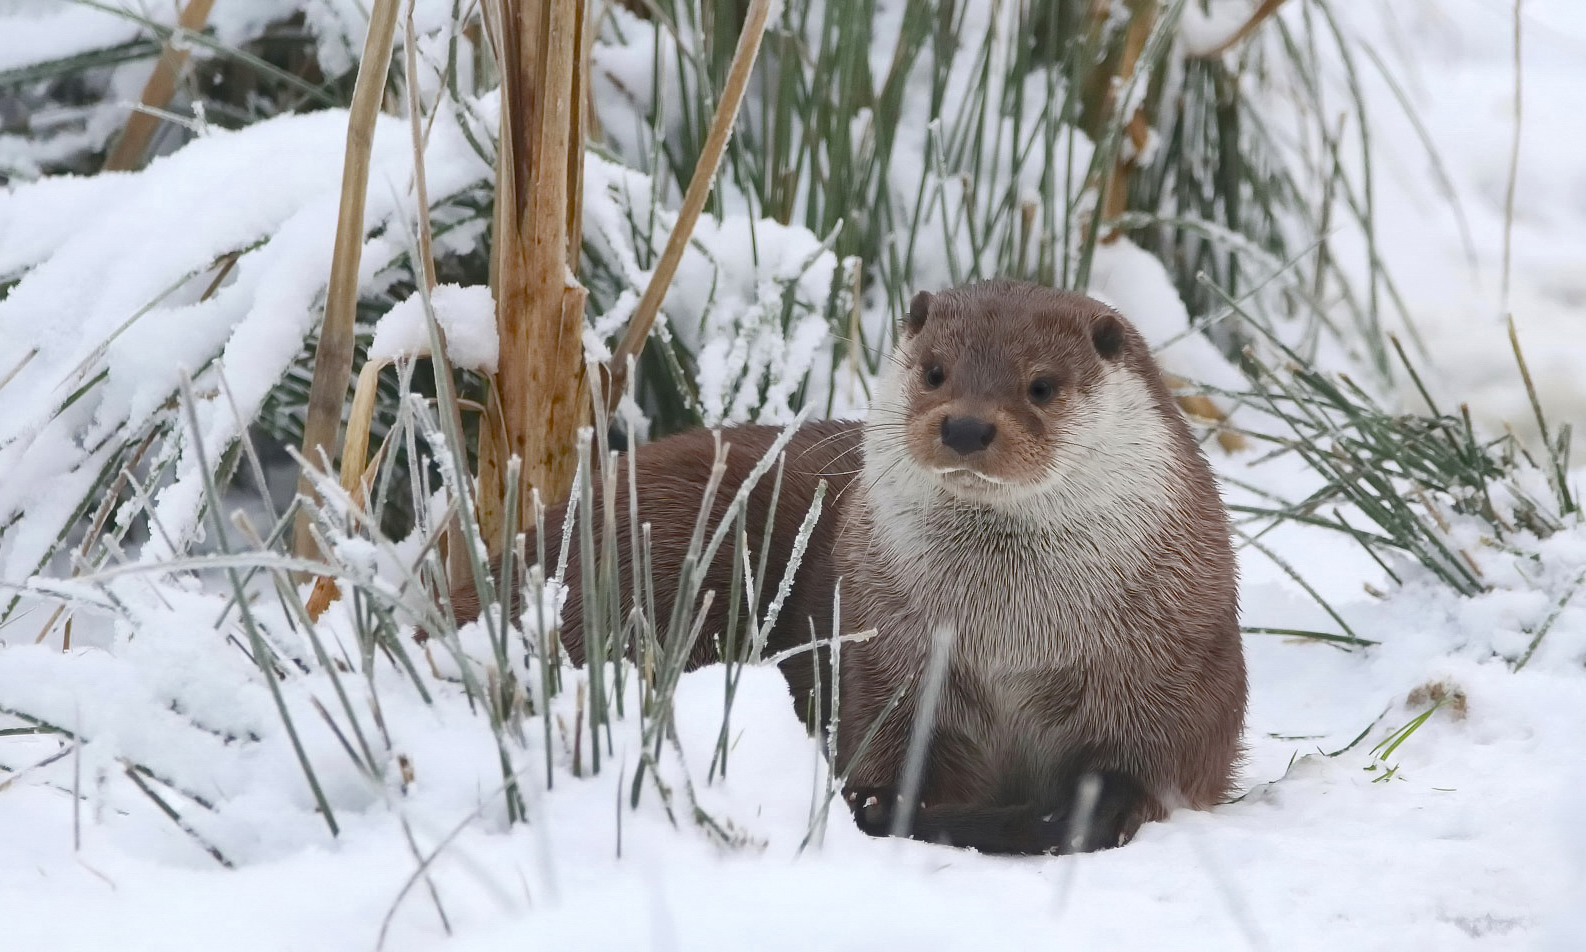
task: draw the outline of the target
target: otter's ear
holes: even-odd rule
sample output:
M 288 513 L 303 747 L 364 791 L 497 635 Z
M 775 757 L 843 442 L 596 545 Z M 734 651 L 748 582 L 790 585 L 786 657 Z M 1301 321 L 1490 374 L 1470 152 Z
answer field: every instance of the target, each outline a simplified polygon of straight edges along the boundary
M 905 336 L 911 336 L 919 332 L 923 328 L 932 300 L 932 294 L 922 291 L 913 297 L 903 324 L 903 329 Z
M 1092 328 L 1091 335 L 1093 345 L 1100 356 L 1109 360 L 1117 357 L 1122 350 L 1125 338 L 1123 326 L 1115 316 L 1108 314 L 1097 319 Z

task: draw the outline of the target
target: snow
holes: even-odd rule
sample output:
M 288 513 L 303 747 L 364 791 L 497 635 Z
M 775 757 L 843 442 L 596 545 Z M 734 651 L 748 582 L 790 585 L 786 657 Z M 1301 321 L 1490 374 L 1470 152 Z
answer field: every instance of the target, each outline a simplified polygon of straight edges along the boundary
M 1195 382 L 1238 391 L 1247 385 L 1243 374 L 1232 365 L 1205 335 L 1184 332 L 1191 325 L 1188 310 L 1175 291 L 1164 265 L 1125 237 L 1111 242 L 1098 244 L 1092 263 L 1091 281 L 1087 292 L 1130 318 L 1144 336 L 1156 346 L 1155 356 L 1164 371 Z
M 131 20 L 108 17 L 87 7 L 71 4 L 60 4 L 48 10 L 40 5 L 27 16 L 15 15 L 8 18 L 6 34 L 0 44 L 0 69 L 10 69 L 125 43 L 137 38 L 140 32 L 138 24 Z
M 1185 4 L 1178 30 L 1180 39 L 1188 56 L 1204 57 L 1224 47 L 1247 24 L 1258 7 L 1258 3 L 1247 0 L 1218 0 L 1205 9 L 1195 4 Z
M 140 2 L 136 0 L 103 0 L 93 6 L 56 0 L 15 0 L 0 4 L 0 13 L 6 17 L 6 30 L 0 36 L 0 70 L 29 66 L 116 46 L 149 35 L 139 21 L 146 20 L 168 27 L 176 25 L 178 11 L 186 4 Z M 245 3 L 215 3 L 207 20 L 216 41 L 225 46 L 236 47 L 261 34 L 265 27 L 290 16 L 304 5 L 297 0 L 249 0 Z M 340 24 L 356 22 L 360 37 L 368 16 L 343 16 Z M 421 11 L 435 11 L 444 5 L 429 0 L 418 5 Z M 437 19 L 434 12 L 427 17 L 421 13 L 416 22 L 425 25 Z M 203 44 L 189 44 L 195 55 L 207 55 Z M 342 37 L 333 31 L 322 31 L 322 36 L 342 42 Z M 317 2 L 308 5 L 313 10 L 331 5 Z M 125 11 L 122 16 L 107 11 Z
M 499 351 L 494 300 L 488 287 L 442 284 L 431 290 L 431 304 L 437 322 L 445 333 L 448 355 L 455 367 L 492 373 L 496 370 Z M 423 297 L 417 292 L 390 309 L 378 322 L 369 351 L 369 360 L 392 361 L 404 357 L 429 355 L 430 341 Z
M 733 701 L 727 777 L 708 779 L 724 711 L 721 667 L 685 674 L 676 699 L 678 748 L 661 756 L 673 817 L 653 784 L 627 808 L 644 729 L 634 715 L 615 723 L 601 772 L 591 777 L 587 724 L 575 756 L 578 691 L 563 691 L 511 746 L 529 822 L 507 825 L 496 736 L 459 679 L 496 677 L 494 646 L 478 624 L 424 649 L 405 639 L 430 703 L 384 654 L 358 644 L 355 600 L 343 596 L 315 630 L 339 665 L 320 665 L 307 630 L 266 593 L 252 608 L 286 670 L 276 683 L 341 831 L 330 836 L 265 679 L 236 643 L 248 644 L 223 581 L 158 568 L 197 533 L 201 476 L 183 436 L 162 450 L 177 469 L 159 499 L 160 531 L 124 567 L 78 583 L 40 582 L 26 612 L 0 630 L 0 731 L 44 721 L 70 734 L 0 734 L 0 939 L 5 950 L 376 949 L 591 948 L 941 949 L 1022 948 L 1577 950 L 1586 944 L 1586 833 L 1578 794 L 1586 778 L 1586 595 L 1564 602 L 1586 568 L 1586 526 L 1495 546 L 1468 520 L 1455 526 L 1493 590 L 1464 599 L 1406 563 L 1399 587 L 1348 538 L 1290 524 L 1264 535 L 1373 649 L 1251 633 L 1248 756 L 1237 802 L 1147 826 L 1126 849 L 1078 857 L 1007 859 L 860 835 L 840 805 L 826 806 L 821 746 L 799 727 L 777 671 L 748 669 Z M 211 458 L 239 435 L 229 400 L 251 417 L 315 323 L 333 239 L 345 114 L 329 110 L 206 135 L 138 174 L 50 178 L 0 191 L 0 277 L 22 277 L 0 300 L 0 380 L 32 352 L 0 394 L 0 599 L 34 572 L 109 456 L 99 439 L 159 417 L 185 372 L 194 376 L 202 438 Z M 1499 296 L 1511 85 L 1507 5 L 1464 0 L 1386 5 L 1345 4 L 1345 24 L 1408 56 L 1415 96 L 1471 224 L 1475 265 L 1388 90 L 1368 81 L 1383 172 L 1378 214 L 1383 247 L 1428 350 L 1428 381 L 1487 425 L 1531 426 L 1503 327 Z M 724 216 L 702 218 L 662 318 L 701 357 L 700 399 L 712 421 L 791 418 L 804 371 L 831 359 L 822 310 L 843 263 L 809 230 L 755 220 L 730 200 Z M 1526 112 L 1509 303 L 1554 423 L 1586 421 L 1580 267 L 1586 248 L 1586 180 L 1574 152 L 1586 10 L 1564 0 L 1526 3 Z M 1203 337 L 1179 335 L 1189 317 L 1159 265 L 1127 240 L 1099 246 L 1091 290 L 1133 317 L 1175 374 L 1224 387 L 1243 378 Z M 622 326 L 652 268 L 633 248 L 652 195 L 649 178 L 593 155 L 587 168 L 586 239 L 618 260 L 629 285 L 597 318 L 597 329 Z M 362 285 L 369 290 L 407 245 L 411 159 L 406 122 L 388 117 L 377 127 Z M 1338 625 L 1271 560 L 1251 546 L 1241 551 L 1243 621 L 1255 627 L 1335 631 Z M 485 288 L 439 285 L 433 302 L 457 364 L 488 370 L 495 362 L 494 307 Z M 51 54 L 122 22 L 56 6 L 0 4 L 9 28 L 23 9 L 52 46 L 0 30 L 0 66 Z M 1317 478 L 1294 459 L 1215 455 L 1230 502 L 1255 503 L 1258 489 L 1301 499 Z M 445 112 L 429 137 L 430 195 L 455 194 L 489 176 Z M 428 350 L 422 301 L 409 295 L 376 323 L 370 356 L 391 360 Z M 390 549 L 342 541 L 336 555 L 370 585 L 389 584 L 420 539 Z M 635 32 L 628 46 L 599 51 L 596 84 L 646 86 L 649 39 Z M 76 608 L 72 647 L 33 642 L 53 606 L 45 591 L 88 595 L 105 609 Z M 278 5 L 257 1 L 216 5 L 238 36 Z M 311 23 L 356 22 L 356 3 L 311 3 Z M 512 639 L 508 658 L 540 705 L 538 670 Z M 897 182 L 919 183 L 924 148 L 899 157 Z M 207 301 L 212 261 L 235 251 L 239 262 Z M 182 817 L 186 833 L 127 777 L 130 768 Z M 725 843 L 691 819 L 688 796 L 730 834 Z M 368 743 L 368 762 L 351 758 L 329 724 Z M 1389 754 L 1386 744 L 1438 698 L 1445 701 Z M 63 413 L 60 402 L 100 372 L 105 378 Z M 655 247 L 672 220 L 659 208 L 647 239 Z M 1553 618 L 1523 671 L 1510 666 Z M 426 867 L 451 933 L 416 871 Z

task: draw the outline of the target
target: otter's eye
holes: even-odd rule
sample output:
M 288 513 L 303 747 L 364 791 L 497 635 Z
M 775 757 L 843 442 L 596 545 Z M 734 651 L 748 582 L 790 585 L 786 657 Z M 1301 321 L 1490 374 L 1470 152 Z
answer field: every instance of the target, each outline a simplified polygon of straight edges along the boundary
M 1038 404 L 1044 404 L 1050 401 L 1055 393 L 1055 385 L 1050 378 L 1041 377 L 1034 380 L 1029 384 L 1028 394 L 1031 401 Z
M 941 386 L 945 382 L 946 374 L 945 370 L 940 364 L 934 364 L 925 369 L 923 376 L 923 380 L 926 386 L 931 389 L 935 389 Z

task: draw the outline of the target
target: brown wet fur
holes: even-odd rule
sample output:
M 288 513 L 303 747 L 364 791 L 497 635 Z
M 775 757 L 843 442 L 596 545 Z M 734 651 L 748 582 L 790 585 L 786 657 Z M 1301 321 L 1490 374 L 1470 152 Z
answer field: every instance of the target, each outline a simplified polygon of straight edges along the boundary
M 811 593 L 830 590 L 829 562 L 838 521 L 829 514 L 860 470 L 862 425 L 854 421 L 812 421 L 799 428 L 787 445 L 763 584 L 755 613 L 763 618 L 785 571 L 796 536 L 822 479 L 827 483 L 824 518 L 817 522 L 794 580 L 792 599 L 767 637 L 765 656 L 811 641 L 809 618 L 816 615 L 820 639 L 831 636 L 830 614 L 798 606 L 819 603 Z M 651 523 L 650 557 L 655 585 L 657 629 L 664 635 L 675 604 L 676 586 L 717 454 L 713 432 L 698 428 L 647 444 L 636 453 L 639 523 Z M 781 434 L 781 427 L 748 425 L 721 429 L 726 468 L 707 523 L 706 538 L 719 525 L 739 487 Z M 688 662 L 689 669 L 719 661 L 720 636 L 727 626 L 733 556 L 725 542 L 707 571 L 699 592 L 716 592 Z M 574 664 L 585 664 L 580 531 L 575 524 L 565 578 L 569 590 L 564 605 L 560 638 Z M 617 462 L 616 520 L 623 617 L 632 609 L 633 565 L 628 501 L 629 463 L 626 454 Z M 745 527 L 750 558 L 758 564 L 777 471 L 765 472 L 748 497 Z M 809 657 L 801 654 L 781 665 L 803 713 L 808 699 L 815 679 Z M 546 511 L 546 557 L 554 564 L 561 544 L 566 507 L 564 502 Z M 460 624 L 479 615 L 477 595 L 467 586 L 453 593 L 454 610 Z M 603 490 L 597 477 L 593 493 L 597 510 L 595 539 L 598 547 L 603 523 Z M 532 559 L 537 545 L 531 529 L 526 549 Z M 738 613 L 741 637 L 747 604 Z
M 957 493 L 906 515 L 926 546 L 907 557 L 878 541 L 875 506 L 860 470 L 863 430 L 856 422 L 807 423 L 789 445 L 767 576 L 773 589 L 820 478 L 830 483 L 825 510 L 767 648 L 767 654 L 831 633 L 831 594 L 841 577 L 843 632 L 877 629 L 876 638 L 844 646 L 835 758 L 859 827 L 878 836 L 894 831 L 905 759 L 935 627 L 949 620 L 957 631 L 906 835 L 1001 853 L 1067 852 L 1118 846 L 1177 806 L 1205 809 L 1226 799 L 1238 766 L 1246 692 L 1229 524 L 1212 473 L 1139 334 L 1121 315 L 1082 295 L 1006 281 L 918 296 L 901 326 L 901 413 L 873 410 L 872 435 L 903 442 L 913 466 L 973 470 L 948 477 Z M 1127 517 L 1147 504 L 1123 500 L 1117 517 L 1139 537 L 1115 550 L 1093 526 L 1065 524 L 1062 507 L 1047 507 L 1044 524 L 1006 517 L 990 506 L 1004 487 L 1037 483 L 1059 461 L 1086 451 L 1071 440 L 1074 418 L 1118 367 L 1139 381 L 1168 435 L 1162 494 L 1146 523 Z M 637 452 L 640 515 L 653 526 L 652 559 L 660 620 L 670 617 L 672 591 L 711 467 L 714 443 L 708 431 L 694 431 L 652 443 Z M 711 525 L 778 430 L 751 426 L 722 430 L 732 448 Z M 732 554 L 723 546 L 703 585 L 718 593 L 689 665 L 717 661 L 717 634 L 725 627 Z M 561 639 L 576 663 L 584 661 L 576 532 Z M 945 419 L 992 425 L 991 442 L 967 453 L 949 447 Z M 749 553 L 758 554 L 773 480 L 768 474 L 750 497 Z M 797 703 L 805 710 L 814 678 L 807 655 L 783 664 Z M 624 598 L 631 590 L 624 459 L 617 520 Z M 560 541 L 562 506 L 548 514 L 549 542 Z M 888 713 L 899 684 L 912 686 Z M 861 738 L 873 728 L 875 737 L 860 755 Z

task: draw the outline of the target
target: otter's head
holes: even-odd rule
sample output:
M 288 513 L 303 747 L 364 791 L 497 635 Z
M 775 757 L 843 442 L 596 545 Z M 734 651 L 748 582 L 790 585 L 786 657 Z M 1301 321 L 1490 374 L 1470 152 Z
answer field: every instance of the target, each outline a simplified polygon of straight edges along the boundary
M 875 397 L 867 428 L 867 470 L 872 481 L 887 479 L 898 489 L 1000 508 L 1019 507 L 1038 495 L 1056 493 L 1072 502 L 1105 502 L 1117 489 L 1161 494 L 1174 449 L 1174 435 L 1163 409 L 1167 396 L 1143 338 L 1119 313 L 1083 295 L 1023 283 L 995 282 L 915 296 L 900 327 L 899 344 Z

